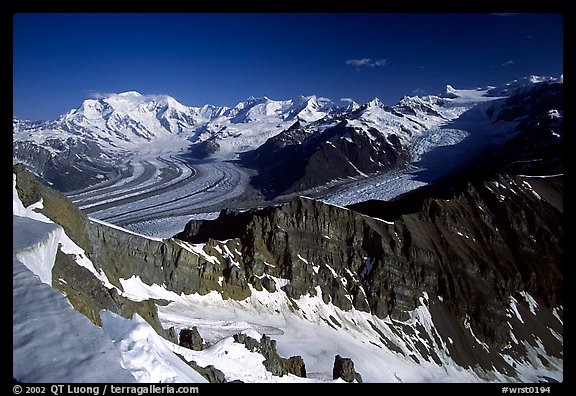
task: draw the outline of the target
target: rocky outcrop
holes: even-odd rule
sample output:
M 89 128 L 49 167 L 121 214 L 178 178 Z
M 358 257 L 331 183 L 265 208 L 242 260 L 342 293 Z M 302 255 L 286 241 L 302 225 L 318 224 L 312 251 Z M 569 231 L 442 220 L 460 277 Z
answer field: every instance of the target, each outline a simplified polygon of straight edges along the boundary
M 119 294 L 117 290 L 107 288 L 89 271 L 75 262 L 73 257 L 58 251 L 53 271 L 53 286 L 63 292 L 75 309 L 89 318 L 95 324 L 101 327 L 100 310 L 105 309 L 129 318 L 136 312 L 153 326 L 156 331 L 167 338 L 173 340 L 167 331 L 163 329 L 158 320 L 157 311 L 154 301 L 143 301 L 135 302 Z
M 273 375 L 280 376 L 291 374 L 301 377 L 306 377 L 306 371 L 303 359 L 299 356 L 293 356 L 287 359 L 278 355 L 276 348 L 276 341 L 265 335 L 263 335 L 260 341 L 257 340 L 244 334 L 236 334 L 234 337 L 235 342 L 246 345 L 245 346 L 248 350 L 262 354 L 265 359 L 263 363 L 267 370 L 271 372 Z
M 204 159 L 210 156 L 215 153 L 220 149 L 220 144 L 217 142 L 216 137 L 208 140 L 198 143 L 190 147 L 189 151 L 187 154 L 191 157 L 197 159 Z
M 186 363 L 193 369 L 199 373 L 211 383 L 223 383 L 227 382 L 224 373 L 218 369 L 211 365 L 204 367 L 199 366 L 195 361 L 190 361 Z
M 63 227 L 67 235 L 77 244 L 85 250 L 90 250 L 90 244 L 88 233 L 87 219 L 78 208 L 67 199 L 65 195 L 39 182 L 35 176 L 29 172 L 25 165 L 21 164 L 17 164 L 12 168 L 17 177 L 17 183 L 16 188 L 19 197 L 25 207 L 36 203 L 42 200 L 43 208 L 38 211 Z
M 162 240 L 148 239 L 119 229 L 111 228 L 96 222 L 90 222 L 89 229 L 91 237 L 95 242 L 90 257 L 98 267 L 103 269 L 111 280 L 120 278 L 127 279 L 137 275 L 146 284 L 166 285 L 167 289 L 177 293 L 192 294 L 196 293 L 204 295 L 213 290 L 217 291 L 225 298 L 241 300 L 249 296 L 250 292 L 247 272 L 241 262 L 238 241 L 233 239 L 223 242 L 212 240 L 201 246 L 194 247 L 174 239 Z
M 204 350 L 207 346 L 203 339 L 198 331 L 197 327 L 193 326 L 192 329 L 182 329 L 179 334 L 179 345 L 192 350 L 199 351 Z
M 347 382 L 355 382 L 362 383 L 362 378 L 360 374 L 356 372 L 354 366 L 354 362 L 349 358 L 344 358 L 336 354 L 333 369 L 333 379 L 337 379 L 340 378 Z

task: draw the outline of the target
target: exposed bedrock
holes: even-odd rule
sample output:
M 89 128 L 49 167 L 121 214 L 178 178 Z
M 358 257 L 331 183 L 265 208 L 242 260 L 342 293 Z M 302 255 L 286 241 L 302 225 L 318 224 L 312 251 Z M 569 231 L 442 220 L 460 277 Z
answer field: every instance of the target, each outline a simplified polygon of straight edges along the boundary
M 243 275 L 248 280 L 260 279 L 269 275 L 290 280 L 283 289 L 288 296 L 295 299 L 303 295 L 316 293 L 316 285 L 321 287 L 323 299 L 347 311 L 353 306 L 357 309 L 371 312 L 380 317 L 406 318 L 405 314 L 416 307 L 422 291 L 441 297 L 458 319 L 470 316 L 475 333 L 491 344 L 502 345 L 509 341 L 505 315 L 509 297 L 525 290 L 549 307 L 562 305 L 563 220 L 561 212 L 544 198 L 546 189 L 551 195 L 561 184 L 561 178 L 539 179 L 538 186 L 527 178 L 499 174 L 487 180 L 466 183 L 450 192 L 450 197 L 424 199 L 417 208 L 407 199 L 405 209 L 401 200 L 395 203 L 393 214 L 386 213 L 389 205 L 382 204 L 380 218 L 397 217 L 394 222 L 368 217 L 357 212 L 301 197 L 285 205 L 240 213 L 223 211 L 218 219 L 211 221 L 191 221 L 177 238 L 194 243 L 206 242 L 213 239 L 234 241 L 240 253 L 237 258 Z M 371 211 L 379 212 L 378 203 L 372 203 Z

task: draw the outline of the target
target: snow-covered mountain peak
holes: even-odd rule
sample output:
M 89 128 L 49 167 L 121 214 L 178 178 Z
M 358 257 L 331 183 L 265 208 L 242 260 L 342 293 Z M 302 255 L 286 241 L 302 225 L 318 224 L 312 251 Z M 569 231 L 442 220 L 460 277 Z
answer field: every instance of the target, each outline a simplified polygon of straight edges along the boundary
M 84 119 L 94 119 L 102 117 L 106 118 L 113 110 L 111 106 L 107 102 L 102 99 L 88 99 L 83 101 L 81 105 L 76 109 L 71 110 L 62 116 L 61 115 L 60 119 L 65 120 L 73 120 L 80 121 Z
M 264 96 L 260 97 L 250 96 L 245 101 L 241 102 L 238 103 L 234 108 L 239 110 L 246 109 L 259 105 L 265 105 L 272 102 L 279 102 Z
M 223 114 L 225 116 L 233 123 L 249 123 L 260 122 L 271 117 L 277 116 L 278 114 L 284 106 L 284 102 L 272 100 L 265 96 L 258 98 L 251 96 L 243 102 L 238 103 L 236 106 Z M 223 120 L 224 122 L 229 120 Z
M 435 98 L 439 98 L 444 102 L 444 106 L 450 107 L 461 106 L 467 107 L 476 103 L 478 103 L 493 100 L 495 96 L 501 96 L 499 95 L 489 95 L 495 88 L 492 86 L 480 87 L 468 89 L 460 89 L 448 84 L 446 87 L 445 93 L 441 94 L 439 97 L 435 96 Z
M 124 92 L 117 94 L 117 96 L 128 97 L 140 97 L 143 95 L 136 91 L 127 91 L 125 92 Z
M 252 150 L 298 121 L 305 127 L 319 133 L 343 119 L 351 126 L 365 130 L 372 128 L 399 136 L 402 143 L 408 143 L 413 136 L 453 119 L 477 104 L 514 94 L 520 89 L 531 89 L 539 83 L 562 82 L 563 78 L 528 76 L 499 87 L 460 89 L 452 85 L 446 85 L 446 92 L 438 96 L 405 96 L 394 106 L 385 105 L 377 97 L 362 105 L 349 98 L 343 98 L 336 104 L 328 98 L 312 95 L 283 100 L 252 96 L 232 107 L 220 107 L 207 104 L 201 107 L 188 107 L 169 95 L 139 93 L 134 91 L 107 94 L 83 101 L 81 105 L 53 121 L 36 122 L 13 120 L 14 133 L 17 139 L 32 141 L 45 146 L 48 135 L 62 142 L 94 142 L 105 151 L 121 149 L 134 150 L 133 143 L 147 144 L 161 140 L 167 143 L 177 135 L 182 145 L 191 143 L 201 156 L 206 155 L 223 158 L 236 158 L 239 153 Z M 64 150 L 69 143 L 53 144 L 52 153 Z
M 265 96 L 263 97 L 261 97 L 249 96 L 244 103 L 244 105 L 251 105 L 259 103 L 264 103 L 270 100 L 270 99 Z
M 387 107 L 377 98 L 375 98 L 366 103 L 366 107 L 368 108 L 373 107 L 379 107 L 383 108 Z
M 111 146 L 115 148 L 122 147 L 128 148 L 135 143 L 147 143 L 160 139 L 166 140 L 170 135 L 178 135 L 190 132 L 203 118 L 197 109 L 183 105 L 171 96 L 154 94 L 148 95 L 133 91 L 114 93 L 95 99 L 85 99 L 78 108 L 71 110 L 59 118 L 52 127 L 69 131 L 74 130 L 81 131 L 81 135 L 90 135 L 90 139 L 103 140 L 102 144 Z
M 313 104 L 319 108 L 326 107 L 330 108 L 334 106 L 334 104 L 331 99 L 323 97 L 319 97 L 315 95 L 314 95 L 307 97 L 308 101 L 309 104 Z
M 449 85 L 446 85 L 445 91 L 441 96 L 441 97 L 448 98 L 455 98 L 459 97 L 458 92 L 452 85 L 448 84 Z
M 114 107 L 131 107 L 139 105 L 141 103 L 146 101 L 146 97 L 134 91 L 129 91 L 131 92 L 127 92 L 116 94 L 111 94 L 104 98 L 100 99 L 100 101 L 107 103 Z
M 524 85 L 534 84 L 551 81 L 556 81 L 559 79 L 549 76 L 543 76 L 531 75 L 529 76 L 523 77 L 519 79 L 513 80 L 512 81 L 505 84 L 506 87 L 516 87 Z
M 169 108 L 186 113 L 193 111 L 193 109 L 182 104 L 172 97 L 168 95 L 143 95 L 136 92 L 132 91 L 110 96 L 110 97 L 104 100 L 111 105 L 118 111 L 131 111 L 136 110 L 140 112 L 152 111 Z
M 351 98 L 342 98 L 339 100 L 345 104 L 344 109 L 344 111 L 349 112 L 355 111 L 356 110 L 360 108 L 360 104 L 359 104 Z
M 185 113 L 191 113 L 194 109 L 183 105 L 171 96 L 165 95 L 144 95 L 134 91 L 110 94 L 105 97 L 97 99 L 90 99 L 84 100 L 78 108 L 70 111 L 64 115 L 64 119 L 92 119 L 102 117 L 106 118 L 113 113 L 118 115 L 124 117 L 133 113 L 146 113 L 155 112 L 169 108 Z
M 316 95 L 309 96 L 301 96 L 295 99 L 284 102 L 288 105 L 283 113 L 282 118 L 286 120 L 292 120 L 296 119 L 308 123 L 316 121 L 324 117 L 332 111 L 336 106 L 330 99 L 322 97 L 317 97 Z
M 436 115 L 438 108 L 445 104 L 445 100 L 439 96 L 431 95 L 427 95 L 425 96 L 404 96 L 394 107 L 395 109 L 404 113 L 407 112 L 414 115 L 425 114 L 432 114 Z
M 546 77 L 540 76 L 532 75 L 528 77 L 528 81 L 531 83 L 537 83 L 541 82 L 548 81 L 552 80 L 552 77 Z
M 198 113 L 204 118 L 209 120 L 217 118 L 225 114 L 225 112 L 229 111 L 232 109 L 231 108 L 223 106 L 222 107 L 218 106 L 210 105 L 203 105 L 202 107 L 198 109 Z

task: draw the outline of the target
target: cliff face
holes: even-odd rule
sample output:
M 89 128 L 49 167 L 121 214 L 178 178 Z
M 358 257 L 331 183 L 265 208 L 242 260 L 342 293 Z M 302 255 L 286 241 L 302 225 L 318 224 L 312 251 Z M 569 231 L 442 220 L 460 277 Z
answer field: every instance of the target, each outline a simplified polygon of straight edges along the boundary
M 533 344 L 535 339 L 546 339 L 546 348 L 558 357 L 562 357 L 562 344 L 544 328 L 551 326 L 561 334 L 562 328 L 552 315 L 552 308 L 562 306 L 563 273 L 562 177 L 534 178 L 508 175 L 501 173 L 487 180 L 467 183 L 415 203 L 411 196 L 393 203 L 366 203 L 351 210 L 300 197 L 283 206 L 243 213 L 223 212 L 217 220 L 191 223 L 176 238 L 195 243 L 216 239 L 238 241 L 241 275 L 247 280 L 266 279 L 267 275 L 290 280 L 282 289 L 292 300 L 308 294 L 316 295 L 315 287 L 320 286 L 324 300 L 346 310 L 353 308 L 401 323 L 410 318 L 410 313 L 421 304 L 422 291 L 429 296 L 429 308 L 445 332 L 439 337 L 457 337 L 463 342 L 451 355 L 461 364 L 494 365 L 504 372 L 513 368 L 499 355 L 520 332 Z M 521 331 L 511 330 L 510 301 L 524 301 L 524 292 L 533 297 L 540 306 L 539 316 L 532 321 L 524 320 Z M 473 346 L 479 339 L 489 352 L 475 350 Z M 362 215 L 358 211 L 369 212 L 373 217 Z
M 149 285 L 165 285 L 166 289 L 177 293 L 205 295 L 214 289 L 226 298 L 242 299 L 250 295 L 245 273 L 232 263 L 237 246 L 237 241 L 219 242 L 214 241 L 198 248 L 172 239 L 163 241 L 149 239 L 91 221 L 90 232 L 94 243 L 91 257 L 95 264 L 105 271 L 112 283 L 117 279 L 128 279 L 134 276 L 140 277 L 143 282 Z
M 470 184 L 452 199 L 429 199 L 424 201 L 421 212 L 403 216 L 395 225 L 396 238 L 390 240 L 385 262 L 375 279 L 392 278 L 390 284 L 404 284 L 396 294 L 397 307 L 409 307 L 413 297 L 409 291 L 423 288 L 443 299 L 459 318 L 469 314 L 477 334 L 492 345 L 504 345 L 508 340 L 506 321 L 506 306 L 510 297 L 524 290 L 535 297 L 547 307 L 562 305 L 563 277 L 562 272 L 563 248 L 562 213 L 544 200 L 532 187 L 533 179 L 502 175 L 486 182 Z M 398 276 L 384 267 L 394 266 L 402 275 Z M 542 190 L 548 190 L 548 186 L 541 186 Z
M 268 275 L 291 280 L 284 290 L 292 298 L 315 293 L 314 288 L 319 285 L 325 299 L 346 310 L 352 307 L 373 313 L 380 317 L 404 318 L 404 313 L 416 308 L 421 291 L 440 297 L 458 317 L 470 316 L 478 334 L 496 346 L 508 342 L 505 313 L 508 297 L 524 290 L 538 298 L 548 307 L 561 305 L 563 244 L 562 213 L 538 194 L 532 185 L 541 190 L 553 191 L 548 185 L 561 186 L 561 178 L 547 180 L 500 175 L 485 182 L 469 183 L 449 199 L 431 198 L 424 200 L 418 212 L 401 215 L 393 222 L 368 217 L 354 211 L 325 204 L 306 198 L 298 198 L 283 206 L 246 213 L 223 212 L 219 218 L 211 222 L 191 222 L 177 238 L 195 243 L 204 242 L 211 238 L 221 240 L 235 238 L 239 240 L 244 275 L 248 280 Z M 382 218 L 390 215 L 385 204 L 372 203 L 370 210 L 373 215 L 379 211 Z M 370 203 L 355 209 L 368 210 Z

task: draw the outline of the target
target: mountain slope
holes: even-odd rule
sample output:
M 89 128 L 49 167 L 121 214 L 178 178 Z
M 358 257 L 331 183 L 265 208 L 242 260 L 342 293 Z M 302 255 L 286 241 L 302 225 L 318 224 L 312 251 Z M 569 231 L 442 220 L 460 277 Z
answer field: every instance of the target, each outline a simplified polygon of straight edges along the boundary
M 410 156 L 395 134 L 385 135 L 373 128 L 366 130 L 351 127 L 344 121 L 336 125 L 325 129 L 320 133 L 308 132 L 298 124 L 294 124 L 285 132 L 271 139 L 257 149 L 243 156 L 243 163 L 260 170 L 258 175 L 252 178 L 251 183 L 271 199 L 281 193 L 300 191 L 325 184 L 334 180 L 373 173 L 401 167 L 407 165 Z

